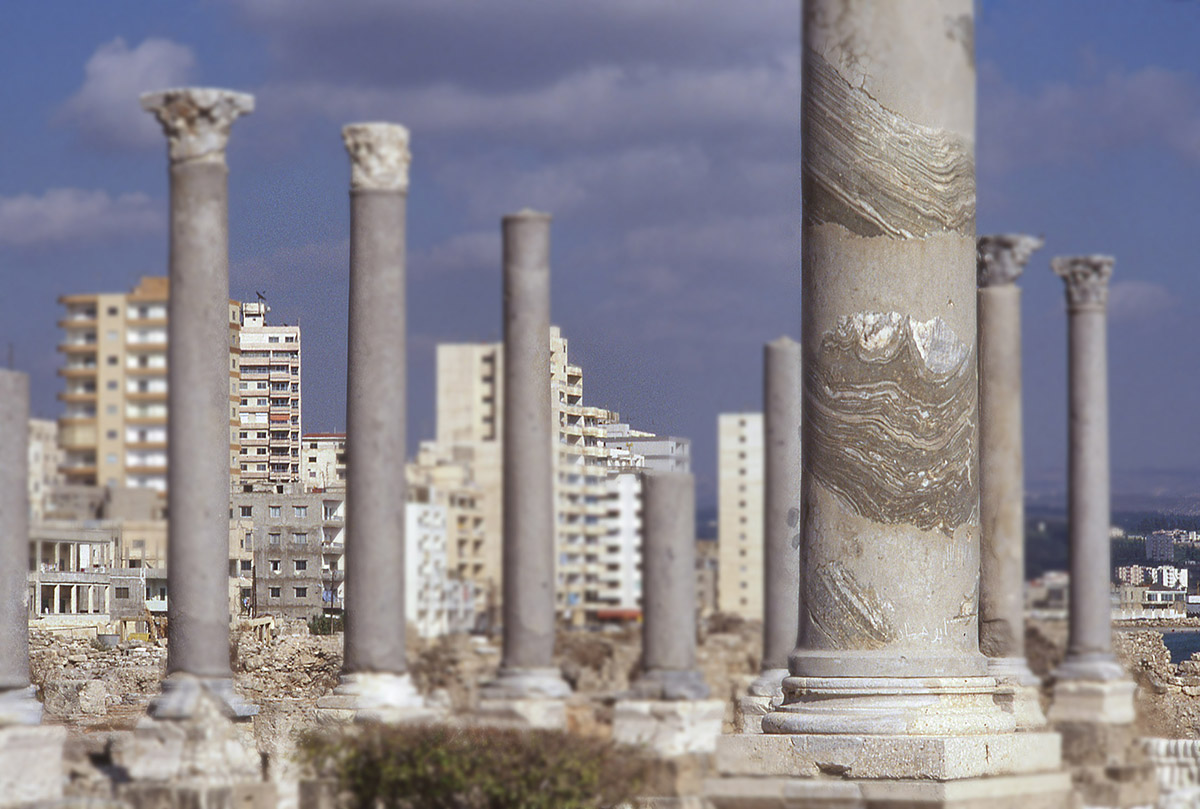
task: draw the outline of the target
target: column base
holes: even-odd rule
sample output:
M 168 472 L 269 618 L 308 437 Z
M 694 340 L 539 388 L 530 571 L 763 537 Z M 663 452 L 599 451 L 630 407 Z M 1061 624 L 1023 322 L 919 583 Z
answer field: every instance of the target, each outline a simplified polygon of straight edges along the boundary
M 1073 656 L 1069 655 L 1052 674 L 1056 680 L 1110 681 L 1128 679 L 1124 669 L 1111 653 L 1094 653 Z
M 0 807 L 21 806 L 41 801 L 55 801 L 62 798 L 64 781 L 63 748 L 67 733 L 65 727 L 28 724 L 14 724 L 0 728 Z
M 705 783 L 705 798 L 718 809 L 880 809 L 928 807 L 934 809 L 1060 809 L 1071 806 L 1071 780 L 1061 768 L 1059 735 L 1033 732 L 956 736 L 730 735 L 719 738 L 715 758 L 719 776 Z
M 704 700 L 710 696 L 710 690 L 701 673 L 696 670 L 678 670 L 656 669 L 644 673 L 630 686 L 629 697 L 638 700 Z
M 31 685 L 25 688 L 11 689 L 0 692 L 0 728 L 12 725 L 20 725 L 35 726 L 41 724 L 43 713 L 43 704 L 36 699 L 36 687 Z
M 148 709 L 148 715 L 156 719 L 171 720 L 182 720 L 191 718 L 199 711 L 202 704 L 213 702 L 229 719 L 247 719 L 257 714 L 258 708 L 240 697 L 234 690 L 232 678 L 213 678 L 201 677 L 181 672 L 176 672 L 168 675 L 162 682 L 160 695 L 152 700 Z
M 994 701 L 996 685 L 992 677 L 935 677 L 913 678 L 884 677 L 788 677 L 783 683 L 784 703 L 763 718 L 762 727 L 764 734 L 838 734 L 904 736 L 961 736 L 1010 733 L 1017 726 L 1013 714 L 1005 713 Z
M 664 700 L 620 699 L 615 704 L 613 718 L 613 738 L 615 742 L 643 747 L 659 757 L 715 753 L 722 729 L 725 711 L 725 702 L 721 700 Z
M 1131 680 L 1119 679 L 1097 680 L 1061 679 L 1055 683 L 1048 717 L 1051 724 L 1072 723 L 1114 725 L 1127 725 L 1135 722 L 1134 694 L 1137 686 Z
M 501 727 L 558 730 L 566 731 L 567 727 L 567 714 L 565 701 L 561 699 L 543 698 L 525 698 L 511 699 L 483 698 L 475 711 L 466 721 L 470 724 L 492 727 Z
M 572 693 L 570 685 L 563 679 L 559 669 L 551 667 L 543 668 L 502 668 L 498 671 L 496 679 L 483 685 L 480 690 L 481 699 L 488 700 L 552 699 L 564 699 Z
M 393 723 L 435 720 L 442 712 L 428 705 L 413 683 L 410 675 L 379 672 L 356 672 L 342 675 L 340 683 L 331 694 L 319 698 L 317 702 L 317 719 L 329 722 L 344 722 L 359 721 Z
M 1006 658 L 989 658 L 989 673 L 997 682 L 995 701 L 1004 710 L 1015 717 L 1017 730 L 1028 730 L 1046 727 L 1047 721 L 1041 706 L 1041 681 L 1029 668 L 1025 657 L 1008 657 Z

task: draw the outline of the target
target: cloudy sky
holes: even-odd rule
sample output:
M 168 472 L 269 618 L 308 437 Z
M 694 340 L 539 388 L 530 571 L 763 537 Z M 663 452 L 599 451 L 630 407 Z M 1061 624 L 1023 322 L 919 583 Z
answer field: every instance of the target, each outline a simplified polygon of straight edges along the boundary
M 799 0 L 494 0 L 213 0 L 191 3 L 127 0 L 114 3 L 11 3 L 0 42 L 5 117 L 0 125 L 0 354 L 32 374 L 36 414 L 58 416 L 56 297 L 67 292 L 128 290 L 140 275 L 166 273 L 165 140 L 136 102 L 140 92 L 189 82 L 254 92 L 258 111 L 236 123 L 230 148 L 231 294 L 244 299 L 265 291 L 277 321 L 303 325 L 306 431 L 343 428 L 349 170 L 339 127 L 358 120 L 391 120 L 410 127 L 414 154 L 409 213 L 410 440 L 433 437 L 433 349 L 438 342 L 499 339 L 499 217 L 526 206 L 553 212 L 553 314 L 585 374 L 585 401 L 617 410 L 637 427 L 692 437 L 701 505 L 714 499 L 716 414 L 761 406 L 761 344 L 782 334 L 799 334 Z M 1181 484 L 1200 489 L 1198 266 L 1195 239 L 1200 210 L 1200 4 L 1183 0 L 983 0 L 977 20 L 979 230 L 1043 233 L 1048 246 L 1034 257 L 1025 279 L 1026 443 L 1030 483 L 1041 491 L 1061 490 L 1065 479 L 1065 329 L 1061 285 L 1048 270 L 1051 255 L 1103 251 L 1117 256 L 1112 296 L 1111 353 L 1113 461 L 1118 491 Z

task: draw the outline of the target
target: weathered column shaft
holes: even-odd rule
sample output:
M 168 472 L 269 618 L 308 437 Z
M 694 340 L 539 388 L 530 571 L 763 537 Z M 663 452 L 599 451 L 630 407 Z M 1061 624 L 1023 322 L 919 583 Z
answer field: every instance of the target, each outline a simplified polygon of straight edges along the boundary
M 643 531 L 642 559 L 643 579 L 643 668 L 647 671 L 661 670 L 688 671 L 696 666 L 695 615 L 696 611 L 695 568 L 694 493 L 692 475 L 683 473 L 648 472 L 642 475 Z
M 403 127 L 387 124 L 348 125 L 343 132 L 353 163 L 352 181 L 347 384 L 347 454 L 345 642 L 344 673 L 404 673 L 406 669 L 405 632 L 405 479 L 406 345 L 405 272 L 408 133 Z
M 791 656 L 783 706 L 763 719 L 763 731 L 775 733 L 981 733 L 1011 729 L 1015 723 L 992 703 L 993 684 L 978 646 L 979 517 L 977 420 L 973 13 L 971 0 L 849 5 L 842 0 L 804 0 L 802 134 L 802 345 L 804 354 L 801 641 Z
M 1024 498 L 1021 356 L 1021 292 L 1015 283 L 1033 251 L 1042 246 L 1042 239 L 1019 235 L 981 236 L 978 242 L 978 325 L 980 392 L 980 487 L 981 517 L 980 650 L 991 659 L 1021 660 L 1021 674 L 1028 674 L 1024 660 Z
M 26 605 L 29 546 L 28 461 L 29 384 L 27 374 L 0 368 L 0 692 L 28 689 L 29 683 L 28 613 Z
M 169 139 L 170 171 L 170 203 L 168 385 L 168 619 L 169 623 L 168 672 L 229 681 L 228 547 L 230 478 L 229 439 L 230 402 L 227 166 L 224 149 L 233 120 L 253 109 L 253 97 L 221 90 L 187 89 L 144 95 L 141 105 L 156 115 Z
M 503 501 L 503 669 L 537 669 L 552 667 L 556 619 L 554 553 L 553 452 L 550 383 L 550 216 L 532 211 L 524 211 L 503 218 L 503 320 L 504 324 Z
M 786 674 L 788 657 L 798 641 L 800 580 L 801 404 L 801 346 L 789 337 L 782 337 L 766 345 L 764 352 L 764 436 L 765 450 L 764 527 L 764 562 L 763 673 L 772 673 L 776 689 Z
M 1110 591 L 1110 499 L 1106 317 L 1107 291 L 1113 260 L 1104 256 L 1054 258 L 1053 269 L 1066 283 L 1069 318 L 1069 439 L 1068 502 L 1070 587 L 1068 650 L 1058 673 L 1061 678 L 1116 679 L 1124 676 L 1112 653 Z

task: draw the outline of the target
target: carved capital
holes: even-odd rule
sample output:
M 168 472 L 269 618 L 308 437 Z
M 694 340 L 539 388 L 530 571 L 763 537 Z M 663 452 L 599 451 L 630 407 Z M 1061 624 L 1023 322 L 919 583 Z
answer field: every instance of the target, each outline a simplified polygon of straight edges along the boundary
M 408 167 L 411 161 L 408 130 L 401 125 L 386 123 L 358 123 L 344 126 L 342 132 L 345 145 L 351 159 L 352 168 L 351 187 L 356 190 L 377 190 L 407 192 L 409 181 Z
M 254 97 L 249 94 L 214 88 L 178 88 L 143 94 L 140 98 L 142 108 L 155 115 L 168 139 L 170 161 L 174 163 L 189 162 L 207 162 L 224 164 L 226 146 L 233 120 L 254 110 Z
M 1068 304 L 1070 310 L 1094 308 L 1103 309 L 1107 303 L 1109 279 L 1113 271 L 1114 257 L 1099 255 L 1056 257 L 1050 262 L 1054 273 L 1064 280 Z
M 980 236 L 977 241 L 977 279 L 979 288 L 1010 285 L 1014 283 L 1021 275 L 1032 253 L 1044 245 L 1043 238 L 1021 234 L 997 234 Z

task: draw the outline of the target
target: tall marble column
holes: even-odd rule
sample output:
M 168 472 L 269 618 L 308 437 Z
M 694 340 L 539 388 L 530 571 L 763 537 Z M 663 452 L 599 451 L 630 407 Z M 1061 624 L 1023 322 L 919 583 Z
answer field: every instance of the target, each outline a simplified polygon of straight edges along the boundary
M 567 696 L 571 690 L 553 661 L 556 625 L 553 478 L 553 433 L 550 379 L 550 215 L 526 209 L 503 218 L 503 398 L 503 545 L 502 568 L 503 606 L 503 656 L 497 679 L 483 690 L 488 697 L 534 698 Z
M 788 656 L 797 643 L 800 611 L 798 599 L 800 589 L 801 417 L 802 411 L 801 348 L 799 343 L 786 336 L 767 344 L 764 351 L 764 441 L 765 445 L 763 657 L 760 676 L 749 687 L 750 696 L 781 697 L 782 680 L 788 676 Z
M 27 724 L 34 725 L 41 721 L 42 708 L 30 684 L 28 633 L 27 574 L 29 567 L 28 442 L 29 400 L 29 383 L 27 374 L 0 368 L 0 561 L 0 634 L 0 726 Z
M 1012 730 L 1015 720 L 993 704 L 994 683 L 978 645 L 979 517 L 977 416 L 974 135 L 975 84 L 972 0 L 934 0 L 849 6 L 842 0 L 804 1 L 802 129 L 802 343 L 804 355 L 803 508 L 801 531 L 802 609 L 799 645 L 791 655 L 783 705 L 762 720 L 766 733 L 843 734 L 973 734 Z
M 1054 257 L 1051 268 L 1064 281 L 1068 312 L 1069 368 L 1069 454 L 1068 507 L 1070 586 L 1068 647 L 1065 658 L 1055 674 L 1058 681 L 1051 719 L 1064 720 L 1072 685 L 1123 681 L 1125 676 L 1112 651 L 1110 583 L 1110 500 L 1107 359 L 1107 296 L 1114 260 L 1106 255 Z M 1132 720 L 1132 703 L 1125 707 L 1122 695 L 1120 714 Z
M 257 710 L 234 695 L 229 657 L 228 550 L 230 477 L 229 446 L 228 197 L 225 149 L 233 120 L 254 110 L 254 96 L 220 89 L 182 88 L 142 95 L 142 108 L 156 116 L 168 139 L 170 196 L 168 378 L 168 605 L 169 639 L 167 673 L 162 694 L 150 707 L 157 718 L 185 718 L 194 714 L 202 691 L 216 696 L 231 716 L 249 716 Z
M 643 585 L 642 674 L 632 690 L 643 698 L 674 700 L 699 700 L 709 696 L 709 689 L 696 665 L 696 616 L 694 480 L 688 473 L 648 471 L 641 476 L 643 523 L 642 552 Z
M 978 321 L 980 400 L 980 485 L 981 517 L 980 646 L 988 661 L 989 672 L 998 680 L 997 701 L 1015 715 L 1019 729 L 1045 726 L 1039 698 L 1040 680 L 1030 671 L 1024 653 L 1024 503 L 1021 354 L 1021 291 L 1015 284 L 1033 252 L 1044 244 L 1041 238 L 1017 234 L 981 236 L 978 240 Z
M 323 698 L 319 707 L 353 709 L 360 718 L 396 719 L 424 705 L 407 672 L 405 641 L 405 410 L 406 394 L 405 223 L 410 162 L 409 133 L 403 126 L 386 123 L 363 123 L 344 126 L 342 135 L 351 160 L 351 228 L 347 383 L 347 455 L 345 645 L 342 680 L 332 697 Z

